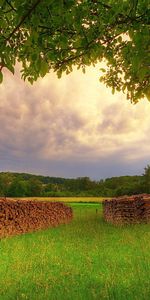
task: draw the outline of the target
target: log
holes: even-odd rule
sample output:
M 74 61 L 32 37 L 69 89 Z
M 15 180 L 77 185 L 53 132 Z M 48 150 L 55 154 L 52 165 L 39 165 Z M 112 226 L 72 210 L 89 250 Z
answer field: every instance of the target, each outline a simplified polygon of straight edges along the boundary
M 7 236 L 30 232 L 57 226 L 60 224 L 66 224 L 70 222 L 73 218 L 73 214 L 72 209 L 63 203 L 60 202 L 32 201 L 0 199 L 0 238 L 7 237 Z
M 103 216 L 106 221 L 115 224 L 133 224 L 145 222 L 146 223 L 150 222 L 150 195 L 148 194 L 139 194 L 141 195 L 126 196 L 115 198 L 114 198 L 110 200 L 107 199 L 103 201 L 102 206 L 103 204 Z

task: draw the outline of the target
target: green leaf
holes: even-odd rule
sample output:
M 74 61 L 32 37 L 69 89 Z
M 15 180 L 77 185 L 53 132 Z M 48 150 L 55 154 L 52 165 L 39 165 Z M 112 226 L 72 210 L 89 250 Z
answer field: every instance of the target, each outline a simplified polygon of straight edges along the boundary
M 147 69 L 148 68 L 144 67 L 139 71 L 139 81 L 142 82 L 144 78 L 147 73 Z
M 0 72 L 0 83 L 2 83 L 3 79 L 3 74 L 4 73 Z
M 121 43 L 122 41 L 122 37 L 120 35 L 118 38 L 118 42 Z
M 150 101 L 150 88 L 148 89 L 147 90 L 145 93 L 148 100 Z
M 7 67 L 6 68 L 13 74 L 14 74 L 14 67 L 10 64 L 5 66 Z
M 107 71 L 103 68 L 100 68 L 100 71 L 104 72 L 103 73 Z
M 103 82 L 104 81 L 104 77 L 102 75 L 99 79 L 100 82 Z
M 113 86 L 112 91 L 113 96 L 115 93 L 115 88 Z
M 32 85 L 34 81 L 35 80 L 31 77 L 28 77 L 28 80 L 31 84 Z
M 44 61 L 41 61 L 40 69 L 40 73 L 41 77 L 43 77 L 48 73 L 49 69 L 48 63 L 47 62 L 43 60 Z
M 61 78 L 62 74 L 62 70 L 60 68 L 57 72 L 57 75 L 59 79 Z
M 86 71 L 84 66 L 82 69 L 83 74 L 84 72 L 84 75 Z

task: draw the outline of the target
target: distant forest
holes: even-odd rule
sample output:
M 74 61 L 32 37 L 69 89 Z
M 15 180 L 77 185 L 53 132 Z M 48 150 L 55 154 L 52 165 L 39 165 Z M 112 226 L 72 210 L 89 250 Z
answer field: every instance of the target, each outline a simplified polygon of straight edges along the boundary
M 147 166 L 143 175 L 139 176 L 124 176 L 108 178 L 104 180 L 95 181 L 90 179 L 89 177 L 79 177 L 75 179 L 70 179 L 37 175 L 23 173 L 1 172 L 0 175 L 0 196 L 4 197 L 30 197 L 34 196 L 47 197 L 68 197 L 97 196 L 112 197 L 116 196 L 129 195 L 143 193 L 150 193 L 150 166 Z

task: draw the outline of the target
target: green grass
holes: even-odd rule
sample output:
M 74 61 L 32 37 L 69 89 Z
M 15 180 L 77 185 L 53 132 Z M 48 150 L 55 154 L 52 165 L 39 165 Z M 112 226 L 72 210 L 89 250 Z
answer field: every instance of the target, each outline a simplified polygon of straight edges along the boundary
M 107 199 L 110 197 L 25 197 L 19 198 L 21 197 L 17 198 L 15 196 L 15 199 L 28 200 L 32 200 L 32 201 L 36 200 L 41 201 L 59 202 L 60 200 L 60 202 L 69 203 L 98 203 L 96 202 L 101 203 L 104 199 L 108 198 Z M 7 198 L 10 199 L 12 198 Z
M 103 221 L 101 207 L 99 204 L 72 204 L 74 212 L 74 221 L 70 224 L 39 232 L 9 238 L 1 240 L 0 245 L 0 300 L 19 300 L 23 299 L 38 300 L 89 300 L 96 299 L 101 300 L 106 299 L 129 300 L 127 299 L 150 300 L 150 225 L 135 225 L 123 227 L 115 227 Z

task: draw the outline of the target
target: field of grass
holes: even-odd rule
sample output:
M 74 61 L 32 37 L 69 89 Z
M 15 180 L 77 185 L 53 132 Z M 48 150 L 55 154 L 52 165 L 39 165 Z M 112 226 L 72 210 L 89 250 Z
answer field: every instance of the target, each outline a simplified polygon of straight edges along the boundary
M 58 202 L 71 203 L 94 203 L 98 202 L 98 203 L 103 201 L 103 200 L 107 198 L 108 200 L 109 198 L 107 197 L 24 197 L 20 198 L 16 198 L 14 199 L 29 200 L 35 201 L 33 200 L 40 201 L 49 201 L 54 202 L 54 201 Z
M 101 204 L 72 204 L 74 215 L 74 220 L 68 225 L 62 225 L 57 228 L 50 229 L 43 231 L 4 239 L 0 241 L 0 300 L 20 300 L 24 299 L 35 300 L 90 300 L 94 299 L 101 300 L 105 299 L 116 300 L 150 300 L 150 225 L 135 225 L 123 227 L 115 227 L 104 222 L 102 218 Z

